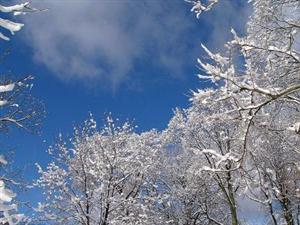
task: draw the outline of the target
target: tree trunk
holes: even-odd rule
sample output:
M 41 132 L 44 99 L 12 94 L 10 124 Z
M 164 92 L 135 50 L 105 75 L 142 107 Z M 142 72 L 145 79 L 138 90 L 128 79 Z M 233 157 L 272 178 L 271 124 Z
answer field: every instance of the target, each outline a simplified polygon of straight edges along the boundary
M 286 221 L 286 224 L 289 225 L 294 225 L 293 216 L 290 210 L 289 204 L 289 200 L 286 198 L 285 197 L 282 203 L 284 213 L 284 217 Z
M 230 205 L 231 216 L 232 224 L 233 225 L 237 225 L 240 223 L 238 222 L 237 209 L 234 201 L 234 205 Z

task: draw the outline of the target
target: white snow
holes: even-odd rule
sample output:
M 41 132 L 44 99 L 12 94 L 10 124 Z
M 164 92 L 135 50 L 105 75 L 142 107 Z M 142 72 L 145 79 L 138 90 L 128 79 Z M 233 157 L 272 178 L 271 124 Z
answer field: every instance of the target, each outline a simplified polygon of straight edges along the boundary
M 201 0 L 196 0 L 198 1 L 194 0 L 190 1 L 191 0 L 185 0 L 185 1 L 193 4 L 193 6 L 191 10 L 191 12 L 195 12 L 197 18 L 199 19 L 200 15 L 203 11 L 207 11 L 211 10 L 214 5 L 219 1 L 217 0 L 209 0 L 207 3 L 207 5 L 202 4 Z
M 0 155 L 0 164 L 6 165 L 7 163 L 7 162 L 4 156 L 2 155 Z
M 206 149 L 202 150 L 202 153 L 207 154 L 213 155 L 211 156 L 216 159 L 217 160 L 219 160 L 216 163 L 216 167 L 219 167 L 221 163 L 227 161 L 227 160 L 232 161 L 233 161 L 237 162 L 239 160 L 236 157 L 235 158 L 231 152 L 229 152 L 224 155 L 222 155 L 216 152 L 215 150 L 211 149 Z
M 7 104 L 7 100 L 0 100 L 0 107 L 2 107 L 6 105 Z
M 0 39 L 2 39 L 8 41 L 11 39 L 0 32 Z
M 16 196 L 15 193 L 14 193 L 10 190 L 6 188 L 4 183 L 1 179 L 0 182 L 0 201 L 7 202 L 9 202 Z
M 0 85 L 0 93 L 12 91 L 14 89 L 15 85 L 14 83 L 9 83 L 11 84 L 4 85 Z
M 29 2 L 25 2 L 25 3 L 13 5 L 14 6 L 6 6 L 0 5 L 0 11 L 3 12 L 8 13 L 13 12 L 20 11 L 24 10 L 25 7 L 29 6 L 30 3 Z
M 15 33 L 13 32 L 19 31 L 24 25 L 24 24 L 12 22 L 12 21 L 0 18 L 0 26 L 1 26 L 6 29 L 10 31 L 13 35 Z

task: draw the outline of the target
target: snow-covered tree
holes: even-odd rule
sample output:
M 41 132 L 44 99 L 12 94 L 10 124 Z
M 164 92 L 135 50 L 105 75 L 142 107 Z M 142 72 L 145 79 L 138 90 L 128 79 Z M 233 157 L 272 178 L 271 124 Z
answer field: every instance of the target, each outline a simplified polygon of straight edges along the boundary
M 201 170 L 202 162 L 205 163 L 200 155 L 195 153 L 192 149 L 185 146 L 184 140 L 185 138 L 183 133 L 184 127 L 182 123 L 183 118 L 181 113 L 178 110 L 174 117 L 171 121 L 168 128 L 162 135 L 162 139 L 165 146 L 164 160 L 159 179 L 160 186 L 159 191 L 160 195 L 158 195 L 160 204 L 158 208 L 158 212 L 164 219 L 165 223 L 174 225 L 189 224 L 201 225 L 218 223 L 220 221 L 227 221 L 227 217 L 226 210 L 214 210 L 217 209 L 224 209 L 223 201 L 219 195 L 219 187 L 214 182 L 214 178 L 208 173 Z
M 41 219 L 48 220 L 50 224 L 75 224 L 94 225 L 99 224 L 103 225 L 112 224 L 157 224 L 152 221 L 150 210 L 151 206 L 148 192 L 154 188 L 155 174 L 157 173 L 156 168 L 158 161 L 158 152 L 160 148 L 158 134 L 154 131 L 138 134 L 134 133 L 132 126 L 128 123 L 117 125 L 119 123 L 113 121 L 111 117 L 108 117 L 104 127 L 97 131 L 95 121 L 91 119 L 85 122 L 85 126 L 81 129 L 75 129 L 74 137 L 66 142 L 62 140 L 56 145 L 48 149 L 53 161 L 44 169 L 39 165 L 39 172 L 41 176 L 36 182 L 37 186 L 43 189 L 46 199 L 45 204 L 40 204 L 37 210 L 41 215 Z
M 249 188 L 246 194 L 251 199 L 263 205 L 269 214 L 270 218 L 270 224 L 281 224 L 280 220 L 284 222 L 289 225 L 297 224 L 299 219 L 300 207 L 299 202 L 300 192 L 299 188 L 300 182 L 300 174 L 299 170 L 300 154 L 292 150 L 286 136 L 285 136 L 279 132 L 274 132 L 262 131 L 265 135 L 261 135 L 260 139 L 255 147 L 252 151 L 251 158 L 254 165 L 252 176 L 249 177 Z
M 0 83 L 0 132 L 7 132 L 9 129 L 14 127 L 22 129 L 32 133 L 37 132 L 41 124 L 42 116 L 44 112 L 42 103 L 33 97 L 30 93 L 32 86 L 31 82 L 33 78 L 32 76 L 28 76 L 19 80 L 15 81 L 11 79 L 3 79 Z
M 202 45 L 210 59 L 206 61 L 198 59 L 202 71 L 198 78 L 208 80 L 212 83 L 210 88 L 193 92 L 191 107 L 181 112 L 177 111 L 170 123 L 168 130 L 170 137 L 174 138 L 173 145 L 182 145 L 185 150 L 192 151 L 202 157 L 192 159 L 197 160 L 199 171 L 206 172 L 212 176 L 213 180 L 209 185 L 213 187 L 215 182 L 220 188 L 219 192 L 224 198 L 232 224 L 239 224 L 237 194 L 244 195 L 250 188 L 253 195 L 247 194 L 250 198 L 263 204 L 274 217 L 273 223 L 281 224 L 283 220 L 287 224 L 296 224 L 298 203 L 297 190 L 299 185 L 297 181 L 297 158 L 295 154 L 299 149 L 299 122 L 300 100 L 299 59 L 299 1 L 289 0 L 253 0 L 253 13 L 249 20 L 245 37 L 239 37 L 233 29 L 233 40 L 226 43 L 224 53 L 213 53 Z M 208 11 L 218 1 L 188 1 L 194 4 L 192 10 L 198 15 L 203 11 Z M 274 208 L 279 203 L 283 213 L 274 212 Z M 221 207 L 214 210 L 224 211 Z M 215 219 L 215 223 L 222 224 Z M 256 193 L 260 198 L 255 198 Z
M 7 131 L 10 127 L 15 126 L 18 128 L 24 129 L 28 131 L 34 131 L 37 126 L 39 126 L 40 122 L 39 116 L 42 108 L 40 104 L 32 98 L 28 92 L 31 87 L 30 81 L 33 77 L 29 76 L 22 79 L 15 81 L 7 79 L 1 78 L 0 85 L 0 131 L 3 132 Z M 17 213 L 17 205 L 14 201 L 16 194 L 7 187 L 7 182 L 13 181 L 5 175 L 7 174 L 1 174 L 0 181 L 0 224 L 11 225 L 15 225 L 25 221 L 26 219 L 24 215 Z M 0 12 L 16 15 L 23 14 L 30 12 L 36 11 L 36 9 L 31 8 L 29 2 L 10 6 L 4 6 L 0 4 Z M 21 29 L 25 25 L 23 24 L 14 22 L 8 19 L 4 19 L 0 17 L 0 26 L 6 31 L 8 31 L 13 34 Z M 0 156 L 0 166 L 3 167 L 8 163 L 2 154 Z M 6 40 L 10 40 L 9 36 L 0 31 L 0 39 Z
M 32 132 L 37 131 L 40 124 L 41 114 L 43 112 L 41 104 L 30 95 L 31 82 L 32 76 L 27 77 L 17 81 L 8 80 L 6 79 L 0 82 L 0 131 L 3 138 L 10 129 L 17 128 Z M 17 209 L 17 205 L 13 198 L 17 195 L 6 186 L 13 184 L 17 184 L 10 176 L 4 168 L 6 168 L 8 163 L 5 159 L 3 149 L 0 155 L 1 168 L 0 175 L 1 194 L 0 192 L 0 221 L 4 224 L 8 223 L 9 225 L 13 224 L 17 224 L 25 219 L 23 215 L 15 213 Z
M 193 107 L 183 111 L 177 110 L 168 127 L 167 134 L 175 145 L 180 146 L 187 152 L 189 152 L 191 162 L 194 173 L 194 181 L 203 183 L 199 186 L 210 192 L 214 193 L 213 196 L 218 196 L 212 201 L 207 200 L 211 198 L 208 194 L 203 196 L 204 200 L 210 202 L 215 202 L 214 207 L 207 208 L 206 216 L 209 222 L 213 223 L 226 224 L 232 222 L 232 224 L 238 224 L 237 193 L 240 189 L 241 185 L 240 178 L 240 166 L 243 157 L 242 144 L 240 140 L 235 139 L 236 133 L 239 133 L 239 123 L 232 118 L 222 118 L 220 110 L 226 109 L 225 105 L 212 108 L 202 107 L 202 103 L 198 99 L 193 102 Z M 205 176 L 207 179 L 200 182 Z
M 245 37 L 241 38 L 232 30 L 234 40 L 227 44 L 227 53 L 222 55 L 213 53 L 203 46 L 204 49 L 211 59 L 212 63 L 198 60 L 199 64 L 203 68 L 205 75 L 198 75 L 202 79 L 208 79 L 212 81 L 216 88 L 206 91 L 201 91 L 194 93 L 194 98 L 201 98 L 208 104 L 219 104 L 214 101 L 228 101 L 229 98 L 233 102 L 232 107 L 229 111 L 225 111 L 224 114 L 239 113 L 241 118 L 245 122 L 244 133 L 245 142 L 250 131 L 250 127 L 255 123 L 265 126 L 271 123 L 269 113 L 275 110 L 280 104 L 282 109 L 282 114 L 287 110 L 291 110 L 291 117 L 283 119 L 279 115 L 277 123 L 275 128 L 284 130 L 298 123 L 299 115 L 295 115 L 299 106 L 299 92 L 300 88 L 299 79 L 299 54 L 297 42 L 299 27 L 299 5 L 297 1 L 288 1 L 284 0 L 280 1 L 263 0 L 261 1 L 253 1 L 254 11 L 248 23 L 248 31 Z M 244 68 L 235 60 L 238 53 L 241 53 L 245 64 Z M 218 92 L 218 99 L 214 98 L 207 92 Z
M 5 224 L 9 225 L 13 224 L 18 224 L 26 219 L 24 215 L 19 213 L 16 213 L 17 209 L 17 204 L 13 203 L 12 202 L 16 195 L 13 191 L 6 187 L 5 181 L 6 182 L 11 182 L 11 179 L 8 178 L 4 175 L 2 175 L 0 179 L 0 224 Z M 2 154 L 0 157 L 0 166 L 2 167 L 6 165 L 8 163 L 3 156 Z
M 299 176 L 300 144 L 300 56 L 299 51 L 300 5 L 298 0 L 252 0 L 253 12 L 247 24 L 247 32 L 242 38 L 232 29 L 233 39 L 226 44 L 223 53 L 214 53 L 202 45 L 209 58 L 208 60 L 198 59 L 201 72 L 198 78 L 210 81 L 211 87 L 194 91 L 191 97 L 191 106 L 183 110 L 176 110 L 166 130 L 159 134 L 154 131 L 137 134 L 128 123 L 118 126 L 109 116 L 103 129 L 97 130 L 94 120 L 88 120 L 83 128 L 75 130 L 74 136 L 66 142 L 62 138 L 59 143 L 48 150 L 54 160 L 44 169 L 39 166 L 40 177 L 35 184 L 44 190 L 46 200 L 35 210 L 51 224 L 83 224 L 87 225 L 130 224 L 166 224 L 179 225 L 196 224 L 240 225 L 244 221 L 240 211 L 240 195 L 261 204 L 270 219 L 267 223 L 278 225 L 285 224 L 290 225 L 299 224 L 300 204 Z M 191 11 L 195 12 L 199 20 L 202 12 L 211 10 L 219 0 L 185 0 L 193 5 Z

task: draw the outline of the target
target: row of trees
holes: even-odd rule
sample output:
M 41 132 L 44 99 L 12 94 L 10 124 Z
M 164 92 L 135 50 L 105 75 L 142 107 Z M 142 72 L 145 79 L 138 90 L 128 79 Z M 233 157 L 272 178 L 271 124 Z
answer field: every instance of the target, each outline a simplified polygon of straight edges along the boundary
M 259 206 L 265 217 L 260 219 L 263 224 L 300 224 L 300 151 L 300 91 L 299 16 L 300 1 L 290 0 L 253 0 L 253 13 L 247 25 L 247 35 L 241 38 L 232 29 L 233 39 L 227 43 L 223 53 L 213 53 L 202 45 L 209 57 L 208 61 L 198 60 L 201 70 L 200 79 L 208 80 L 212 86 L 208 89 L 200 89 L 194 92 L 191 98 L 191 106 L 186 109 L 177 109 L 166 130 L 159 132 L 152 131 L 140 134 L 134 133 L 127 123 L 118 127 L 108 116 L 104 129 L 89 131 L 96 126 L 87 122 L 85 127 L 75 131 L 74 137 L 67 143 L 59 144 L 54 148 L 49 148 L 54 160 L 45 170 L 39 167 L 41 176 L 36 185 L 44 189 L 47 199 L 39 208 L 42 218 L 51 220 L 54 224 L 119 224 L 174 224 L 178 225 L 229 224 L 236 225 L 249 223 L 241 211 L 245 197 Z M 218 2 L 213 0 L 208 2 L 190 1 L 193 5 L 192 10 L 199 16 L 201 12 L 210 10 Z
M 245 198 L 258 205 L 265 216 L 261 221 L 265 224 L 282 225 L 291 225 L 300 224 L 300 77 L 299 31 L 300 25 L 300 0 L 252 0 L 253 12 L 247 24 L 247 34 L 241 38 L 232 29 L 233 39 L 227 43 L 222 53 L 213 53 L 203 45 L 209 60 L 198 59 L 201 72 L 198 77 L 211 83 L 210 88 L 194 91 L 191 97 L 191 106 L 186 109 L 176 109 L 166 129 L 160 132 L 153 130 L 137 134 L 131 124 L 114 121 L 110 115 L 106 119 L 103 127 L 98 128 L 92 117 L 85 122 L 83 126 L 75 128 L 73 137 L 64 139 L 61 134 L 58 143 L 48 149 L 53 161 L 45 168 L 37 164 L 40 176 L 34 185 L 43 190 L 46 200 L 35 208 L 36 219 L 47 224 L 114 225 L 151 225 L 170 224 L 175 225 L 248 224 L 242 211 Z M 213 10 L 218 0 L 199 1 L 187 1 L 193 4 L 192 10 L 200 17 L 203 11 Z M 8 83 L 0 87 L 6 90 L 1 100 L 3 110 L 7 104 L 7 89 L 14 83 Z M 20 127 L 24 127 L 22 123 L 13 117 L 13 122 Z M 2 209 L 4 219 L 6 211 Z M 7 219 L 8 224 L 15 224 Z

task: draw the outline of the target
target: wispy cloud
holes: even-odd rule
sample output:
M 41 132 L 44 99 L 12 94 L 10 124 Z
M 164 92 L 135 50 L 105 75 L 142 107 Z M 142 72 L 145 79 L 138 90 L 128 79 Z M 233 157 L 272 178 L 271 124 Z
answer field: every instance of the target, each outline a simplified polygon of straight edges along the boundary
M 142 62 L 162 69 L 174 76 L 178 76 L 183 73 L 187 61 L 194 57 L 196 52 L 195 45 L 190 45 L 197 40 L 190 40 L 192 30 L 201 29 L 188 15 L 189 6 L 182 1 L 170 0 L 161 1 L 151 0 L 115 0 L 111 1 L 101 0 L 67 0 L 63 1 L 53 0 L 36 0 L 32 3 L 37 7 L 50 9 L 46 12 L 24 17 L 26 24 L 26 41 L 33 47 L 35 61 L 44 65 L 61 79 L 66 80 L 77 78 L 87 81 L 91 81 L 115 88 L 119 86 L 122 82 L 130 79 L 138 64 Z M 219 45 L 223 40 L 223 32 L 218 28 L 224 24 L 217 22 L 219 15 L 232 18 L 237 18 L 228 14 L 233 13 L 234 5 L 231 9 L 230 3 L 224 3 L 230 12 L 216 12 L 206 18 L 206 23 L 211 23 L 214 28 L 211 40 Z M 207 31 L 205 36 L 212 32 Z M 214 21 L 208 21 L 211 17 Z

